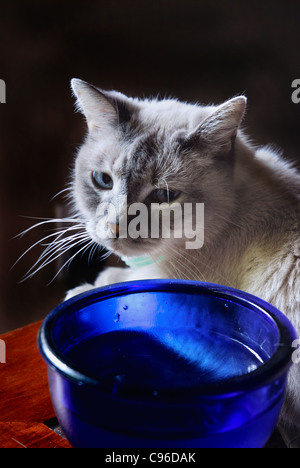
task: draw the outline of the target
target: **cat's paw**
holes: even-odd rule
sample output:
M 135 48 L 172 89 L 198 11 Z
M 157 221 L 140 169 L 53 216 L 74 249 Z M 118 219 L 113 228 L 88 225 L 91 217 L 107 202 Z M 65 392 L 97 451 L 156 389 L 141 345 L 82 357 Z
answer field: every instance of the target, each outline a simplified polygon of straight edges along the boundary
M 66 293 L 64 301 L 65 300 L 67 300 L 77 295 L 90 290 L 94 288 L 95 286 L 91 284 L 87 283 L 84 284 L 79 286 L 78 286 L 70 290 Z
M 114 283 L 126 280 L 125 270 L 127 273 L 128 269 L 122 268 L 110 267 L 101 272 L 97 278 L 94 284 L 85 283 L 70 290 L 66 294 L 64 300 L 67 300 L 79 294 L 90 290 L 96 288 L 108 285 Z
M 94 287 L 101 287 L 116 283 L 130 280 L 130 274 L 131 270 L 128 268 L 113 267 L 109 267 L 100 273 L 100 274 L 96 279 Z

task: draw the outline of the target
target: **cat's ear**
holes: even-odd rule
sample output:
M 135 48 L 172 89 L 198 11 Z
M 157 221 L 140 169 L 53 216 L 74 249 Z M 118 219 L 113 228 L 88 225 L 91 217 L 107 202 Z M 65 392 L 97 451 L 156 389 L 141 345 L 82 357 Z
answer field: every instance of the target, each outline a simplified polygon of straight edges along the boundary
M 212 114 L 205 118 L 198 127 L 195 132 L 202 143 L 207 144 L 215 148 L 215 150 L 225 151 L 229 151 L 231 148 L 244 114 L 247 100 L 244 96 L 239 96 L 227 101 L 215 109 Z
M 121 107 L 124 108 L 124 104 L 118 103 L 118 100 L 111 95 L 113 93 L 105 92 L 82 80 L 73 78 L 71 81 L 71 86 L 74 94 L 77 100 L 76 105 L 77 109 L 86 117 L 88 127 L 90 131 L 101 129 L 106 129 L 109 127 L 117 125 L 120 119 Z

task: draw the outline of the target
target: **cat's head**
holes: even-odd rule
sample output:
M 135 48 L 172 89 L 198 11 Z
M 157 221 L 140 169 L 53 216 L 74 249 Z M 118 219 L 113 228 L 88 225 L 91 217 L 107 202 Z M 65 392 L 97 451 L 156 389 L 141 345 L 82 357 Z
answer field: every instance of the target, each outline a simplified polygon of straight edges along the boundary
M 232 182 L 234 171 L 235 138 L 244 112 L 246 99 L 242 96 L 234 98 L 218 106 L 203 106 L 183 103 L 173 99 L 134 99 L 114 91 L 104 91 L 78 79 L 72 79 L 72 88 L 77 100 L 77 106 L 86 118 L 88 130 L 86 138 L 77 155 L 74 173 L 73 194 L 76 208 L 85 221 L 86 229 L 92 239 L 121 256 L 135 256 L 144 254 L 157 255 L 180 248 L 185 248 L 187 239 L 197 232 L 203 241 L 203 219 L 198 226 L 196 204 L 204 204 L 204 242 L 213 242 L 233 209 L 234 201 Z M 169 222 L 169 236 L 162 235 L 162 222 Z M 180 223 L 176 224 L 176 216 L 182 220 L 180 233 Z M 153 214 L 156 208 L 158 217 Z M 187 227 L 190 222 L 190 233 Z M 154 218 L 158 226 L 154 226 Z

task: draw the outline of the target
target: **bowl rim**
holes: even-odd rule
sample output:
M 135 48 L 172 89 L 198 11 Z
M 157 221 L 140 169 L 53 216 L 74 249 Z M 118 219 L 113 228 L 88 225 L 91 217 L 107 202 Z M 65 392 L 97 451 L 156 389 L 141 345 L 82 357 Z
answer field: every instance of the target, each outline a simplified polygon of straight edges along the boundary
M 195 386 L 195 390 L 199 396 L 210 398 L 226 394 L 234 395 L 264 386 L 286 374 L 292 365 L 293 341 L 299 337 L 292 324 L 286 316 L 271 304 L 249 293 L 230 287 L 217 284 L 190 280 L 182 280 L 154 279 L 152 280 L 140 280 L 116 283 L 87 291 L 77 295 L 61 303 L 50 312 L 43 321 L 39 330 L 37 340 L 39 352 L 46 363 L 58 371 L 70 380 L 83 384 L 99 387 L 100 385 L 96 378 L 87 375 L 66 363 L 61 353 L 56 349 L 51 330 L 56 321 L 67 312 L 81 307 L 85 307 L 106 297 L 115 297 L 130 294 L 146 292 L 183 292 L 188 289 L 190 294 L 193 290 L 199 294 L 213 294 L 223 298 L 230 298 L 236 303 L 255 309 L 273 321 L 278 328 L 279 340 L 276 351 L 265 363 L 249 373 L 225 379 L 216 383 L 202 384 Z

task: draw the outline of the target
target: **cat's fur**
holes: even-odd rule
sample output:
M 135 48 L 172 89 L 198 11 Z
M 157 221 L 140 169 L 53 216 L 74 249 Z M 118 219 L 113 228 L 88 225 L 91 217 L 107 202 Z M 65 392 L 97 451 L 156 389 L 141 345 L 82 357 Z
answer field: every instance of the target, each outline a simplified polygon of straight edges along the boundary
M 156 187 L 182 191 L 178 202 L 203 202 L 205 207 L 205 232 L 203 248 L 196 250 L 186 250 L 183 239 L 109 239 L 103 245 L 118 255 L 132 256 L 149 254 L 154 260 L 163 255 L 165 259 L 142 268 L 109 268 L 99 275 L 94 285 L 85 284 L 69 292 L 68 297 L 90 288 L 121 281 L 148 278 L 181 278 L 205 281 L 227 285 L 249 292 L 270 302 L 287 315 L 299 332 L 300 321 L 300 175 L 294 167 L 269 147 L 258 149 L 251 144 L 240 129 L 247 99 L 241 95 L 218 106 L 205 106 L 182 103 L 174 99 L 156 100 L 142 100 L 129 98 L 117 92 L 105 92 L 79 80 L 72 80 L 72 86 L 79 108 L 86 117 L 88 128 L 87 137 L 77 156 L 74 174 L 74 201 L 81 218 L 85 220 L 87 230 L 92 239 L 101 244 L 103 240 L 96 234 L 97 208 L 100 202 L 116 202 L 119 195 L 126 195 L 128 204 L 143 201 Z M 294 365 L 290 374 L 287 397 L 280 423 L 285 427 L 285 439 L 290 446 L 300 446 L 300 391 L 299 366 Z M 90 175 L 93 170 L 103 171 L 113 177 L 114 185 L 112 190 L 100 191 L 93 186 Z M 111 221 L 105 216 L 102 223 Z

